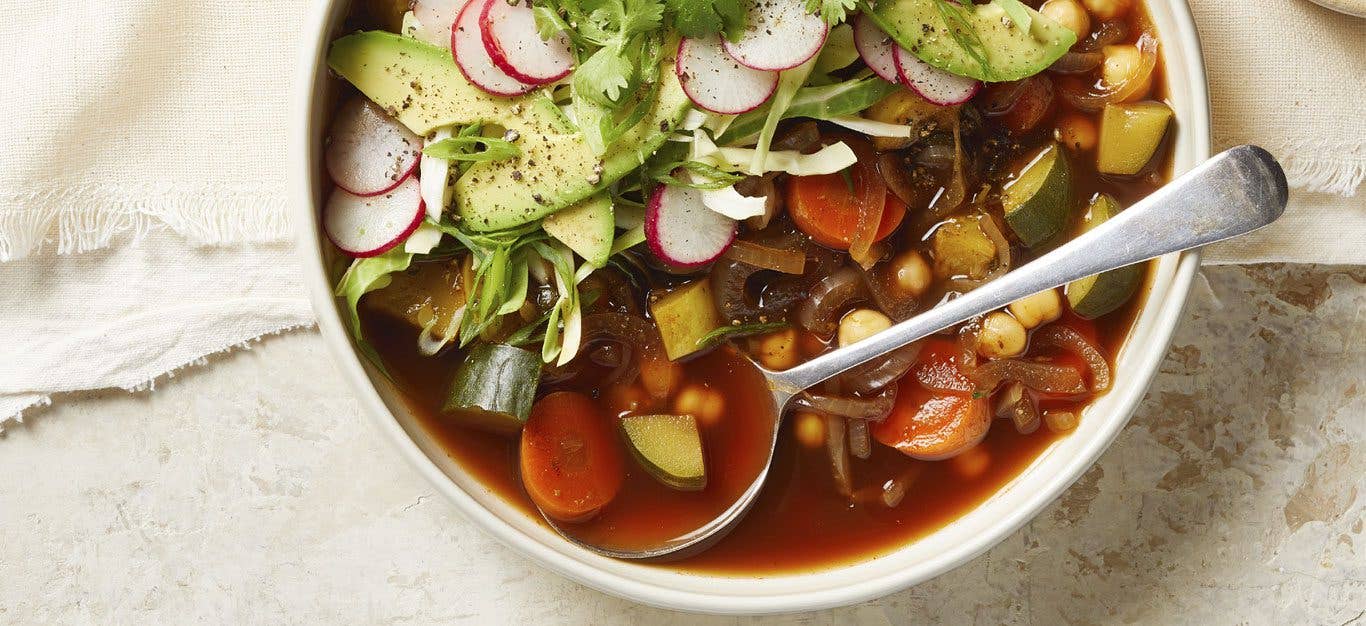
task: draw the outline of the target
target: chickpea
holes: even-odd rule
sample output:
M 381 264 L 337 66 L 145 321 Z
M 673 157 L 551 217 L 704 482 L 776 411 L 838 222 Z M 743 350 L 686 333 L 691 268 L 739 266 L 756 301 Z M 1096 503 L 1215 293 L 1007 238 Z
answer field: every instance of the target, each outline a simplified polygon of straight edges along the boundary
M 1086 37 L 1090 31 L 1090 17 L 1086 10 L 1075 0 L 1048 0 L 1038 9 L 1041 14 L 1057 22 L 1075 33 L 1078 40 Z
M 979 337 L 978 353 L 983 356 L 991 358 L 1008 358 L 1018 356 L 1024 352 L 1027 340 L 1025 328 L 1019 321 L 1002 311 L 996 311 L 987 315 L 983 321 Z
M 1134 0 L 1081 0 L 1088 12 L 1094 17 L 1101 20 L 1107 20 L 1117 18 L 1122 16 L 1128 12 L 1132 6 Z
M 683 388 L 674 399 L 673 405 L 675 413 L 682 415 L 693 415 L 703 427 L 709 427 L 718 424 L 724 412 L 724 399 L 718 391 L 700 384 L 693 383 Z
M 907 294 L 914 297 L 919 297 L 928 290 L 933 279 L 931 268 L 920 253 L 914 250 L 909 250 L 899 255 L 891 261 L 895 287 Z
M 1083 152 L 1092 150 L 1096 146 L 1098 139 L 1098 131 L 1095 123 L 1087 116 L 1075 112 L 1064 116 L 1059 120 L 1055 132 L 1055 137 L 1061 144 L 1070 149 Z
M 991 460 L 990 453 L 980 445 L 976 445 L 949 459 L 952 467 L 960 476 L 966 479 L 974 479 L 980 477 L 989 467 Z
M 613 414 L 620 415 L 639 412 L 648 409 L 651 405 L 651 399 L 643 388 L 637 383 L 613 385 L 606 390 L 603 397 L 606 406 Z
M 1079 422 L 1075 413 L 1064 411 L 1048 411 L 1044 413 L 1043 420 L 1046 426 L 1052 431 L 1056 433 L 1062 433 L 1069 432 L 1075 429 Z
M 763 366 L 769 369 L 779 371 L 789 369 L 796 365 L 799 357 L 797 349 L 797 334 L 795 329 L 789 328 L 764 335 L 757 340 L 758 357 Z
M 1062 302 L 1056 289 L 1049 289 L 1023 298 L 1012 303 L 1008 306 L 1008 310 L 1025 329 L 1033 329 L 1059 318 L 1062 312 Z
M 1142 61 L 1142 53 L 1133 44 L 1108 45 L 1102 49 L 1103 63 L 1101 70 L 1103 85 L 1112 88 L 1128 80 L 1139 72 Z M 1146 96 L 1151 88 L 1151 75 L 1135 92 L 1124 100 L 1133 101 Z
M 646 391 L 654 398 L 664 399 L 674 394 L 683 378 L 682 367 L 675 362 L 661 358 L 659 359 L 644 359 L 640 360 L 641 381 Z
M 804 411 L 794 414 L 795 423 L 794 427 L 798 441 L 804 446 L 811 449 L 819 449 L 825 447 L 826 429 L 825 419 L 819 414 Z
M 843 316 L 840 322 L 838 332 L 838 342 L 841 348 L 868 338 L 890 327 L 892 322 L 887 316 L 875 310 L 869 309 L 857 309 Z

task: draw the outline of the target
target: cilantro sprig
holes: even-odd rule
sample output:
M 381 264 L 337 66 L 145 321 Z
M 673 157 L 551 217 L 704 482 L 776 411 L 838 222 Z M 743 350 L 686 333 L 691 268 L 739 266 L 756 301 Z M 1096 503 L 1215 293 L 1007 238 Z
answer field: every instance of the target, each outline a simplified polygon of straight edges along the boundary
M 807 11 L 820 15 L 831 27 L 847 20 L 849 12 L 854 10 L 859 0 L 807 0 Z

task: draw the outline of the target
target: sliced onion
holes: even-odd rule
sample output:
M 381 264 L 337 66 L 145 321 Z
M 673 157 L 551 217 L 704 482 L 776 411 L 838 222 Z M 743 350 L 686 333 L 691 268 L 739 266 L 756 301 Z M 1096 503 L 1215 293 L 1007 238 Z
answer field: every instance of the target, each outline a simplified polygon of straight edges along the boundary
M 1068 52 L 1063 55 L 1049 67 L 1048 71 L 1061 74 L 1081 74 L 1092 71 L 1102 63 L 1103 55 L 1099 52 Z
M 864 420 L 852 419 L 854 420 L 847 420 L 848 426 L 848 441 L 850 453 L 855 457 L 864 460 L 870 459 L 872 450 L 868 422 Z
M 1112 383 L 1111 368 L 1106 358 L 1099 348 L 1090 342 L 1074 329 L 1066 325 L 1054 324 L 1038 330 L 1033 337 L 1035 345 L 1061 348 L 1079 355 L 1086 362 L 1091 373 L 1092 382 L 1091 391 L 1098 393 L 1107 391 Z
M 1071 50 L 1079 52 L 1095 52 L 1101 50 L 1103 47 L 1121 42 L 1127 39 L 1129 34 L 1128 24 L 1122 20 L 1103 21 L 1087 38 L 1078 41 Z
M 988 214 L 984 214 L 979 217 L 979 226 L 982 231 L 992 242 L 996 249 L 997 257 L 997 265 L 983 276 L 983 282 L 988 282 L 1004 275 L 1011 269 L 1011 250 L 1009 242 L 996 223 L 994 218 Z
M 1141 54 L 1140 66 L 1137 72 L 1121 83 L 1106 89 L 1094 87 L 1078 89 L 1075 84 L 1062 86 L 1059 91 L 1063 98 L 1073 107 L 1086 112 L 1097 112 L 1103 109 L 1106 104 L 1125 101 L 1142 87 L 1150 78 L 1156 66 L 1158 43 L 1153 35 L 1146 33 L 1141 36 L 1136 44 Z
M 851 169 L 851 178 L 852 188 L 857 192 L 854 198 L 856 221 L 849 248 L 849 254 L 851 258 L 865 268 L 871 267 L 878 259 L 871 252 L 880 225 L 886 202 L 887 188 L 879 172 L 872 147 L 866 140 L 861 139 L 845 138 L 845 143 L 853 149 L 859 160 Z
M 811 288 L 809 297 L 799 305 L 796 311 L 796 322 L 803 328 L 823 337 L 831 337 L 837 328 L 840 316 L 846 311 L 851 303 L 866 297 L 866 288 L 859 272 L 852 268 L 846 266 L 823 278 Z
M 1032 400 L 1026 394 L 1015 403 L 1009 416 L 1020 434 L 1027 435 L 1037 431 L 1041 423 L 1041 417 Z
M 857 367 L 842 375 L 838 379 L 841 389 L 860 395 L 866 395 L 887 387 L 904 376 L 915 363 L 922 346 L 922 342 L 916 342 L 891 352 L 881 359 Z
M 888 386 L 876 395 L 868 397 L 834 396 L 808 391 L 800 394 L 793 400 L 796 405 L 826 416 L 880 422 L 890 414 L 895 404 L 897 386 Z
M 969 373 L 978 391 L 988 393 L 994 390 L 1002 382 L 1008 380 L 1020 382 L 1027 387 L 1041 392 L 1074 395 L 1086 392 L 1087 388 L 1080 373 L 1075 368 L 1045 363 L 1016 359 L 1003 359 L 983 363 Z
M 819 128 L 814 121 L 806 121 L 792 126 L 783 134 L 775 139 L 772 144 L 772 149 L 779 150 L 792 150 L 800 152 L 806 152 L 818 146 L 821 137 Z
M 896 268 L 889 264 L 880 264 L 870 269 L 862 271 L 863 278 L 870 294 L 879 309 L 895 322 L 903 321 L 915 315 L 922 308 L 918 297 L 905 292 L 894 284 L 896 280 Z
M 846 430 L 838 417 L 826 416 L 826 448 L 837 491 L 843 496 L 847 498 L 851 497 L 853 492 L 853 484 L 846 438 Z
M 777 248 L 743 240 L 736 240 L 728 250 L 723 254 L 723 258 L 734 260 L 758 268 L 799 275 L 804 272 L 806 257 L 803 251 Z
M 417 340 L 419 353 L 424 356 L 434 356 L 453 340 L 457 335 L 466 310 L 466 306 L 461 306 L 452 315 L 446 327 L 438 332 L 435 326 L 438 318 L 434 316 L 422 329 Z
M 989 84 L 982 111 L 989 116 L 995 116 L 1004 114 L 1013 108 L 1018 100 L 1022 95 L 1027 85 L 1027 81 L 1023 79 L 1015 81 L 1002 83 Z
M 782 199 L 774 183 L 775 174 L 771 173 L 761 176 L 750 176 L 743 179 L 734 185 L 735 190 L 740 194 L 747 197 L 765 197 L 764 213 L 747 219 L 746 223 L 751 229 L 760 230 L 767 228 L 770 223 L 783 209 Z
M 672 388 L 678 366 L 667 358 L 657 329 L 645 319 L 634 315 L 612 312 L 590 314 L 583 318 L 582 341 L 584 346 L 597 341 L 610 340 L 621 344 L 639 354 L 638 366 L 640 370 L 642 383 L 648 393 L 655 398 L 667 397 Z

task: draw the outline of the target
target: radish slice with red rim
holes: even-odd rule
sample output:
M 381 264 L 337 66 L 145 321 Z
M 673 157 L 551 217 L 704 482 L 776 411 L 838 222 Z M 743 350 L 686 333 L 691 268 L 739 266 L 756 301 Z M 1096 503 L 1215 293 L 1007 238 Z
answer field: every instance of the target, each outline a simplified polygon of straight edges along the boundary
M 678 185 L 660 185 L 652 195 L 645 215 L 644 230 L 650 250 L 661 260 L 674 267 L 688 269 L 703 266 L 721 256 L 734 242 L 738 222 L 705 207 L 700 190 Z
M 895 53 L 899 47 L 868 15 L 860 14 L 856 19 L 854 25 L 854 40 L 855 46 L 864 62 L 876 75 L 890 82 L 900 83 L 900 74 L 896 66 Z
M 502 0 L 470 0 L 460 12 L 452 30 L 451 45 L 455 62 L 461 71 L 469 81 L 481 89 L 491 94 L 501 96 L 514 96 L 524 94 L 534 89 L 535 85 L 524 83 L 510 76 L 497 67 L 489 55 L 483 41 L 479 23 L 482 10 L 487 2 L 498 2 Z
M 783 70 L 797 67 L 819 53 L 828 35 L 829 27 L 822 18 L 807 11 L 805 0 L 748 0 L 746 28 L 738 42 L 724 41 L 722 45 L 728 54 L 743 66 L 758 70 Z
M 392 190 L 409 177 L 418 165 L 423 140 L 367 99 L 359 97 L 346 102 L 333 120 L 325 153 L 326 169 L 336 185 L 358 196 L 373 196 Z
M 511 5 L 505 0 L 484 0 L 479 21 L 482 41 L 493 63 L 506 74 L 523 83 L 546 84 L 562 79 L 572 71 L 575 59 L 569 38 L 564 32 L 558 32 L 548 40 L 542 39 L 538 31 L 533 10 L 527 0 Z
M 680 42 L 677 56 L 676 73 L 685 92 L 696 105 L 710 112 L 722 114 L 739 114 L 756 109 L 769 99 L 776 89 L 779 79 L 778 72 L 757 70 L 743 66 L 725 52 L 717 35 L 700 38 L 685 38 Z
M 954 74 L 932 66 L 901 47 L 896 47 L 895 60 L 902 82 L 928 101 L 932 103 L 945 106 L 961 104 L 972 98 L 979 90 L 981 83 L 975 79 Z
M 395 189 L 383 194 L 368 197 L 358 196 L 340 188 L 333 190 L 323 211 L 323 227 L 329 239 L 339 248 L 351 256 L 359 258 L 377 256 L 395 247 L 410 235 L 421 224 L 424 211 L 417 179 L 409 177 Z
M 419 25 L 414 34 L 417 39 L 436 46 L 449 49 L 452 43 L 451 35 L 454 23 L 460 12 L 468 0 L 414 0 L 412 7 L 413 15 Z

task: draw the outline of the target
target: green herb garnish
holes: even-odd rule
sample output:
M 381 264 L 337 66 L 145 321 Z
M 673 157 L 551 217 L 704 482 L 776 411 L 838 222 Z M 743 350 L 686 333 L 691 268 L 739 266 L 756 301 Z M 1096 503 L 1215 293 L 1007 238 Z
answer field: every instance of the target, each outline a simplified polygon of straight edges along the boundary
M 697 340 L 697 345 L 701 348 L 709 347 L 726 340 L 760 334 L 789 327 L 788 322 L 771 322 L 767 323 L 756 323 L 725 326 L 715 329 Z
M 500 161 L 518 156 L 522 153 L 519 147 L 507 139 L 460 135 L 442 140 L 427 146 L 422 150 L 425 156 L 461 162 L 477 162 Z
M 848 12 L 854 10 L 857 4 L 857 0 L 807 0 L 807 11 L 820 15 L 831 26 L 846 21 Z

